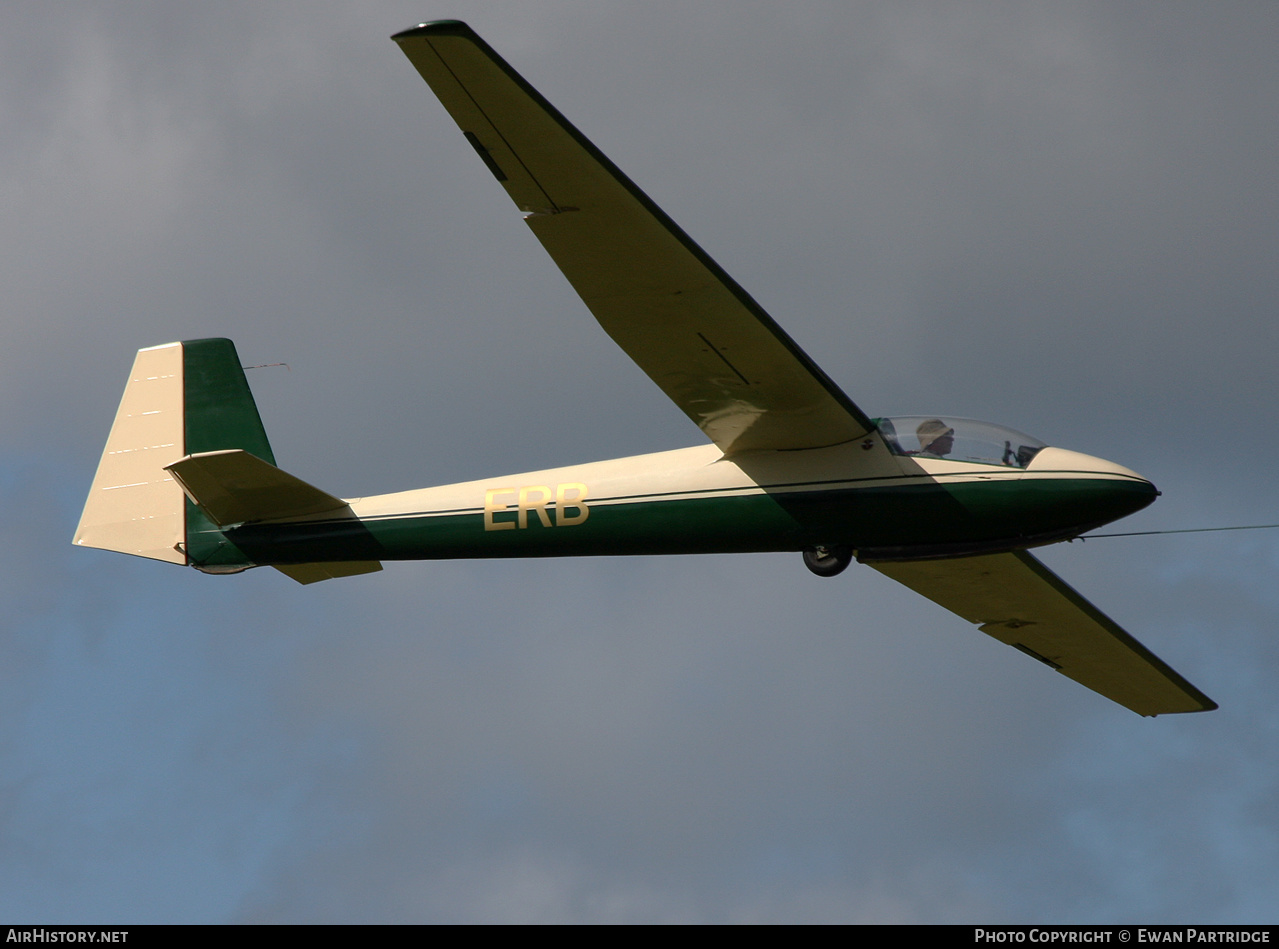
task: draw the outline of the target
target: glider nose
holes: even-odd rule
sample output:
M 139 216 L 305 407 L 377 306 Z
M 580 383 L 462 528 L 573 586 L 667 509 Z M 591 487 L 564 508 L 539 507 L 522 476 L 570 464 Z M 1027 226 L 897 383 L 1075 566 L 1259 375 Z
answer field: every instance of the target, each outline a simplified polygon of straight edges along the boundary
M 1027 475 L 1036 480 L 1045 479 L 1058 487 L 1063 500 L 1071 509 L 1071 518 L 1088 529 L 1119 519 L 1140 510 L 1152 503 L 1159 494 L 1153 483 L 1132 470 L 1104 459 L 1056 447 L 1047 447 L 1040 451 L 1027 468 Z

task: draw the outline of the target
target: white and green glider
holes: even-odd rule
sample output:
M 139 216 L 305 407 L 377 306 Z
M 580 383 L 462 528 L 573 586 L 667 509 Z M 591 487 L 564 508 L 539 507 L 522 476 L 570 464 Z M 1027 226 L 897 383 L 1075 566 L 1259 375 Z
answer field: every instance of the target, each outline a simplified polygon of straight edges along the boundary
M 1211 710 L 1215 704 L 1032 557 L 1026 549 L 1066 540 L 1144 507 L 1158 495 L 1152 483 L 1118 464 L 1055 447 L 995 425 L 948 417 L 868 418 L 727 273 L 464 23 L 441 20 L 394 36 L 601 326 L 705 434 L 710 443 L 687 449 L 352 500 L 338 498 L 278 468 L 233 344 L 224 338 L 176 342 L 139 351 L 73 542 L 227 574 L 266 564 L 303 583 L 376 571 L 385 560 L 794 551 L 820 576 L 834 576 L 856 558 L 979 626 L 981 630 L 1141 715 Z

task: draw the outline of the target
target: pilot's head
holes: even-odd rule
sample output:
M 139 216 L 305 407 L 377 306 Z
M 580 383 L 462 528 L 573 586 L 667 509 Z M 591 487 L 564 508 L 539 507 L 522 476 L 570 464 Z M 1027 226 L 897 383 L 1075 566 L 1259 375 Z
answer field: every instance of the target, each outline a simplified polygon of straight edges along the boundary
M 916 432 L 920 445 L 920 452 L 938 456 L 945 456 L 953 449 L 954 439 L 954 429 L 948 426 L 940 419 L 933 418 L 926 420 L 918 425 Z

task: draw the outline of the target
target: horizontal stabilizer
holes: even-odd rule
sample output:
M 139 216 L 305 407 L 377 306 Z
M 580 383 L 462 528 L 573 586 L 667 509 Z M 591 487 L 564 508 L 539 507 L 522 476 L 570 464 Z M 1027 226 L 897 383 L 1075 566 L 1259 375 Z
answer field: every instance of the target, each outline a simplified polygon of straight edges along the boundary
M 286 520 L 349 509 L 346 501 L 329 494 L 239 448 L 189 455 L 165 467 L 174 477 L 188 497 L 219 527 L 266 520 Z
M 869 563 L 872 567 L 971 622 L 992 637 L 1035 658 L 1090 689 L 1142 715 L 1214 710 L 1217 705 L 1027 552 L 1008 553 L 943 560 Z
M 346 562 L 331 562 L 273 565 L 277 570 L 304 585 L 328 579 L 365 574 L 381 571 L 383 567 L 379 561 L 348 561 Z

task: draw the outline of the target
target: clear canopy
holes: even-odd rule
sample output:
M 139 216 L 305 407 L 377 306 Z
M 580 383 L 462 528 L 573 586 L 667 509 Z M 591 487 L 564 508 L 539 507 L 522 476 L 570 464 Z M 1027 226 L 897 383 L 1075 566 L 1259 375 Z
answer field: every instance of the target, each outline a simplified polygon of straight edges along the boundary
M 980 463 L 1024 469 L 1042 448 L 1047 447 L 1044 442 L 1014 430 L 982 421 L 949 417 L 927 416 L 900 416 L 874 420 L 890 449 L 900 455 Z

